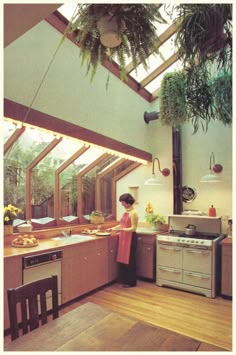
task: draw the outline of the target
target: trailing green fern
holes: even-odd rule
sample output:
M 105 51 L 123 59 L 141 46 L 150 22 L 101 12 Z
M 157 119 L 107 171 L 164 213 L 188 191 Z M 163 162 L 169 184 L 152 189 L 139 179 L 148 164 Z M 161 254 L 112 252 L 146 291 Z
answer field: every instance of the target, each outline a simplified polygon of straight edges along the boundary
M 183 71 L 176 71 L 171 73 L 167 73 L 163 78 L 160 89 L 160 120 L 163 125 L 173 126 L 177 126 L 185 122 L 188 122 L 190 118 L 189 116 L 186 98 L 186 73 Z
M 91 72 L 91 79 L 95 75 L 98 64 L 103 64 L 107 59 L 109 54 L 110 61 L 117 56 L 120 70 L 122 80 L 127 80 L 126 66 L 127 64 L 125 59 L 129 57 L 135 69 L 141 63 L 147 69 L 147 57 L 152 53 L 158 53 L 158 49 L 160 45 L 159 39 L 156 33 L 156 23 L 167 23 L 162 17 L 159 8 L 156 4 L 79 4 L 75 15 L 68 27 L 67 32 L 79 31 L 76 40 L 79 44 L 81 50 L 82 64 L 86 61 L 87 67 L 87 73 Z M 117 19 L 118 27 L 121 28 L 121 24 L 125 21 L 125 31 L 120 33 L 122 41 L 118 47 L 109 49 L 101 44 L 97 24 L 97 20 L 106 15 L 111 15 Z

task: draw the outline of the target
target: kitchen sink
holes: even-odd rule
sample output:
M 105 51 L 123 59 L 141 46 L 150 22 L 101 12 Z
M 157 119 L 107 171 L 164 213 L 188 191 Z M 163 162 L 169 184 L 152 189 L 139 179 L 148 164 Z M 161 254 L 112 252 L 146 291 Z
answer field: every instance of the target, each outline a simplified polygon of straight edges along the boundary
M 91 236 L 76 234 L 69 236 L 61 236 L 50 238 L 53 240 L 61 241 L 66 242 L 81 242 L 96 239 L 94 236 Z

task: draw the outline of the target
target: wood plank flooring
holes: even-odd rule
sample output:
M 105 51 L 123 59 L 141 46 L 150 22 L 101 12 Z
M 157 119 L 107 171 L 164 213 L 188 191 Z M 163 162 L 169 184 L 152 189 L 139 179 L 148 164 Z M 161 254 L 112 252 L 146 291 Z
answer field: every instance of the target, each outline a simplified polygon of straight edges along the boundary
M 163 287 L 159 287 L 152 283 L 142 281 L 138 281 L 137 287 L 125 289 L 118 283 L 107 286 L 73 303 L 67 307 L 74 308 L 88 301 L 101 305 L 124 315 L 132 317 L 148 323 L 168 329 L 193 338 L 202 342 L 213 345 L 210 351 L 214 351 L 214 346 L 222 348 L 231 351 L 232 349 L 232 301 L 218 297 L 214 299 L 199 295 Z M 206 352 L 209 345 L 203 344 L 204 349 L 198 349 Z M 68 310 L 62 309 L 60 314 Z
M 108 308 L 123 315 L 131 317 L 146 322 L 155 326 L 159 326 L 193 338 L 200 341 L 201 345 L 197 351 L 221 351 L 225 350 L 232 351 L 232 301 L 218 297 L 214 299 L 207 298 L 203 296 L 164 287 L 159 287 L 152 283 L 138 280 L 137 287 L 125 289 L 118 283 L 111 284 L 100 289 L 67 305 L 60 310 L 60 315 L 69 311 L 89 301 Z M 4 338 L 5 345 L 10 340 L 9 336 Z

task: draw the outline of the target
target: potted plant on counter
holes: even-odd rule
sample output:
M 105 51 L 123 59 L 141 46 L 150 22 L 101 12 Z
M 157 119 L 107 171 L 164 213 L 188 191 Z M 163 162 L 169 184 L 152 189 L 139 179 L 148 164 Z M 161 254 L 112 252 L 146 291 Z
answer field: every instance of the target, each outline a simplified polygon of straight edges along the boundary
M 159 7 L 155 4 L 79 4 L 75 14 L 70 23 L 67 29 L 67 34 L 77 30 L 78 34 L 76 41 L 80 47 L 82 59 L 82 63 L 87 59 L 87 72 L 91 72 L 91 79 L 95 75 L 98 64 L 102 64 L 108 59 L 112 60 L 115 56 L 119 63 L 120 75 L 122 80 L 126 79 L 127 75 L 126 70 L 126 58 L 129 58 L 129 62 L 133 63 L 134 68 L 142 62 L 143 66 L 147 69 L 147 56 L 154 52 L 157 53 L 160 42 L 156 32 L 156 23 L 167 23 L 160 14 Z M 109 29 L 106 33 L 105 26 Z M 108 24 L 103 24 L 105 20 Z M 111 27 L 115 25 L 116 29 Z
M 90 215 L 90 223 L 93 224 L 103 224 L 104 222 L 104 216 L 102 212 L 100 211 L 94 210 L 96 211 L 92 211 Z
M 153 229 L 155 230 L 159 230 L 161 225 L 162 225 L 166 223 L 164 216 L 159 215 L 154 213 L 154 210 L 151 202 L 149 201 L 146 206 L 145 209 L 146 214 L 147 212 L 146 218 L 146 222 L 147 222 L 152 225 Z
M 165 217 L 154 213 L 149 213 L 151 214 L 147 214 L 146 218 L 146 222 L 147 222 L 153 226 L 151 227 L 155 230 L 160 230 L 161 225 L 165 224 L 166 222 Z
M 4 207 L 3 212 L 4 231 L 4 235 L 8 235 L 13 234 L 13 223 L 14 219 L 16 219 L 18 215 L 21 211 L 20 209 L 16 207 L 11 204 L 8 204 L 8 205 Z

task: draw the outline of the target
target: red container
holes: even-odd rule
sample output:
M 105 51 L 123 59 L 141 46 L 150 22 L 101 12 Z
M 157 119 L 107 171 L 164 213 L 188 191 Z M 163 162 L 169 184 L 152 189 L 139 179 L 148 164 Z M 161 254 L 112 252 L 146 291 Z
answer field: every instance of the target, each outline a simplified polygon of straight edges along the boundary
M 216 210 L 213 205 L 209 208 L 209 213 L 207 214 L 211 217 L 216 217 Z

